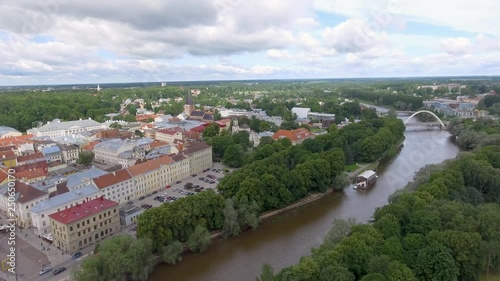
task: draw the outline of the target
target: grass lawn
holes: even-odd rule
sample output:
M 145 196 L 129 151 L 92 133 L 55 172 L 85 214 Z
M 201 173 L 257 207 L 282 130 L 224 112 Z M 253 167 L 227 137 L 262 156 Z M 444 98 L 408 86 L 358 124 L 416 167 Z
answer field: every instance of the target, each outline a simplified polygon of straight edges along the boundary
M 358 166 L 358 165 L 354 163 L 354 164 L 349 165 L 345 167 L 345 170 L 348 172 L 352 172 L 359 168 L 361 166 Z

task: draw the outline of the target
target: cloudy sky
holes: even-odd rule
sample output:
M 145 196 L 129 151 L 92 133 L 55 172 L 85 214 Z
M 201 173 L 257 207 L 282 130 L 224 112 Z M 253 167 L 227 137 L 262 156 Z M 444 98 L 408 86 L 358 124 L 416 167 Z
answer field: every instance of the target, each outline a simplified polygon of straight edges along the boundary
M 500 0 L 418 0 L 209 0 L 0 0 L 0 85 L 126 82 L 243 79 L 373 77 L 459 75 L 500 75 Z

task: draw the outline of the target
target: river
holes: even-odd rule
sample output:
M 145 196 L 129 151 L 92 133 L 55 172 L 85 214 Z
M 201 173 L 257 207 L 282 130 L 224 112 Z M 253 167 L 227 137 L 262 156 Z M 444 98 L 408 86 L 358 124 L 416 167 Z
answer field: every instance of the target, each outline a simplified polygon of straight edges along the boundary
M 378 171 L 379 177 L 375 186 L 371 189 L 359 192 L 349 188 L 340 193 L 335 193 L 307 205 L 270 219 L 260 224 L 257 230 L 244 232 L 238 237 L 216 241 L 206 252 L 199 254 L 188 254 L 184 256 L 182 262 L 174 266 L 161 264 L 157 267 L 150 277 L 149 281 L 161 281 L 165 280 L 180 281 L 253 281 L 260 274 L 261 266 L 265 263 L 271 264 L 276 271 L 299 262 L 300 256 L 309 255 L 311 248 L 319 245 L 327 232 L 330 228 L 332 220 L 336 218 L 354 218 L 359 222 L 365 222 L 371 218 L 376 208 L 385 205 L 389 196 L 395 191 L 404 187 L 412 178 L 415 172 L 427 164 L 440 163 L 457 155 L 459 151 L 458 147 L 453 143 L 447 131 L 432 130 L 418 131 L 413 130 L 405 132 L 404 146 L 398 155 L 380 166 Z

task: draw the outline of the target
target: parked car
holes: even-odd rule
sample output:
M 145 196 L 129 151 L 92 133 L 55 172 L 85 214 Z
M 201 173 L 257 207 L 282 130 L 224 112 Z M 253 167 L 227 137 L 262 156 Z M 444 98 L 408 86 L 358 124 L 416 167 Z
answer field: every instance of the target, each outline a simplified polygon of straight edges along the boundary
M 53 271 L 53 274 L 56 275 L 65 271 L 66 269 L 66 267 L 60 267 L 56 269 Z
M 192 177 L 196 177 L 198 175 L 196 174 L 192 174 Z
M 129 205 L 133 204 L 133 201 L 129 201 L 128 200 L 127 205 Z
M 139 200 L 144 200 L 145 198 L 146 197 L 143 196 L 139 197 Z
M 71 258 L 74 259 L 76 259 L 82 256 L 83 255 L 82 252 L 75 252 L 77 253 L 73 254 Z
M 166 189 L 171 188 L 171 187 L 172 186 L 168 185 L 167 184 Z
M 51 267 L 46 267 L 42 269 L 39 273 L 39 275 L 42 275 L 47 273 L 53 270 L 52 269 Z
M 178 184 L 182 183 L 182 181 L 176 181 L 176 184 Z
M 157 191 L 153 191 L 152 194 L 157 194 L 159 192 Z
M 160 196 L 165 197 L 169 194 L 166 192 L 165 192 Z
M 157 200 L 160 202 L 164 202 L 166 200 L 162 197 L 159 197 L 161 198 Z

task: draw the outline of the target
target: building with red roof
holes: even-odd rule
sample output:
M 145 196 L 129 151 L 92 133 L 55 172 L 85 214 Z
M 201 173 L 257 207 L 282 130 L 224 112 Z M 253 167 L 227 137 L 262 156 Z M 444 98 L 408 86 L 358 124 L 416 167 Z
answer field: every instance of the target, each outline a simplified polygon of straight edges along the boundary
M 95 186 L 101 190 L 101 195 L 103 195 L 107 198 L 115 201 L 119 203 L 124 203 L 128 201 L 133 199 L 135 189 L 133 180 L 131 175 L 126 169 L 122 169 L 117 171 L 106 174 L 92 179 Z
M 96 199 L 90 200 L 53 214 L 49 215 L 52 232 L 55 246 L 66 252 L 73 253 L 78 251 L 82 248 L 101 240 L 105 237 L 117 233 L 120 229 L 120 223 L 118 207 L 118 203 L 101 197 Z
M 275 133 L 272 137 L 274 140 L 278 140 L 282 138 L 286 138 L 290 139 L 293 145 L 299 144 L 301 143 L 306 139 L 311 139 L 315 138 L 315 135 L 306 129 L 304 128 L 299 128 L 295 130 L 280 130 Z

